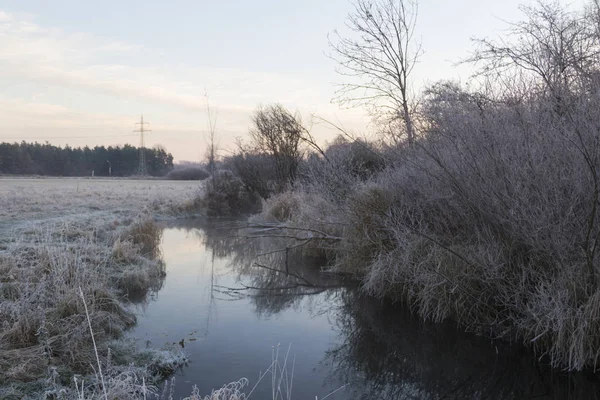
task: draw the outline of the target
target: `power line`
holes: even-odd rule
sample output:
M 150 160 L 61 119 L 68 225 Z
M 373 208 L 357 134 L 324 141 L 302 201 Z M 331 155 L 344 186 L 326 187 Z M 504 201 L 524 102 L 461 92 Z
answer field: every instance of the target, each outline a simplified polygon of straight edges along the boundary
M 153 131 L 145 129 L 145 125 L 149 124 L 148 122 L 144 122 L 142 114 L 140 123 L 136 123 L 136 125 L 140 125 L 139 129 L 132 131 L 135 133 L 140 133 L 139 161 L 139 167 L 138 174 L 141 176 L 147 176 L 147 169 L 145 159 L 145 150 L 144 133 Z

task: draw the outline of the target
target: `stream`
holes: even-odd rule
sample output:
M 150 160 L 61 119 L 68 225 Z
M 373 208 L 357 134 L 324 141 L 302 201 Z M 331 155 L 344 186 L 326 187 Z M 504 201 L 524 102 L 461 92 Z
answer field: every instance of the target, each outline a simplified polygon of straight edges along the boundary
M 421 321 L 406 307 L 387 303 L 359 294 L 356 285 L 332 274 L 319 272 L 323 261 L 310 255 L 285 254 L 285 246 L 275 240 L 250 238 L 235 221 L 197 219 L 165 223 L 161 247 L 167 273 L 161 288 L 137 305 L 138 324 L 131 333 L 141 346 L 161 347 L 169 342 L 183 345 L 191 363 L 175 375 L 174 398 L 189 396 L 195 384 L 203 394 L 244 377 L 249 380 L 245 393 L 252 391 L 250 399 L 273 399 L 273 385 L 280 388 L 285 399 L 322 399 L 600 399 L 600 385 L 596 375 L 589 373 L 570 374 L 548 368 L 521 345 L 492 340 L 463 332 L 453 323 L 430 323 Z M 263 374 L 278 359 L 278 377 L 274 385 L 271 373 Z

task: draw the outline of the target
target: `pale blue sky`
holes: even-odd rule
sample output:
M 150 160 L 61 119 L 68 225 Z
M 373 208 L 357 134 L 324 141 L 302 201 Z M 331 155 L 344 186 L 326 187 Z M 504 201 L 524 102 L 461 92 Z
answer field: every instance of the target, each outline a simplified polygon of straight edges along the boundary
M 168 1 L 0 0 L 0 141 L 35 140 L 61 144 L 81 145 L 138 143 L 130 131 L 142 112 L 154 130 L 148 139 L 149 145 L 161 143 L 180 160 L 199 160 L 204 153 L 206 120 L 204 88 L 208 89 L 212 108 L 218 112 L 218 131 L 222 148 L 232 148 L 235 137 L 244 136 L 250 124 L 250 116 L 256 105 L 278 102 L 301 113 L 306 121 L 312 113 L 340 123 L 360 135 L 369 132 L 368 119 L 360 109 L 342 110 L 330 103 L 334 89 L 333 83 L 341 80 L 334 72 L 334 64 L 327 56 L 327 33 L 342 27 L 352 4 L 347 0 L 297 1 L 277 0 L 232 1 L 172 0 Z M 521 18 L 517 6 L 531 1 L 454 0 L 450 1 L 422 0 L 420 4 L 418 30 L 425 52 L 415 74 L 415 87 L 441 79 L 469 77 L 466 67 L 456 68 L 452 64 L 470 53 L 470 37 L 497 36 L 506 25 L 502 20 L 514 21 Z M 321 125 L 312 128 L 323 143 L 335 134 Z

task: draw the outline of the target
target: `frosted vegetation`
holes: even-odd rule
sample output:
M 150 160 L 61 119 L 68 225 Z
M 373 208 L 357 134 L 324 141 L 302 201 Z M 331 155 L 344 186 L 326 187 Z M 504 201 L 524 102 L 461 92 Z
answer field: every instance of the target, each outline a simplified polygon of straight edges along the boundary
M 159 349 L 140 348 L 125 332 L 137 322 L 132 304 L 147 301 L 149 295 L 161 289 L 166 271 L 160 252 L 161 230 L 155 219 L 196 216 L 206 212 L 201 183 L 164 181 L 48 179 L 1 179 L 0 184 L 3 218 L 7 222 L 0 233 L 0 399 L 63 399 L 67 400 L 118 399 L 173 399 L 175 379 L 170 376 L 189 361 L 178 343 Z M 253 383 L 243 377 L 205 395 L 195 388 L 188 398 L 194 400 L 226 400 L 251 398 L 254 387 L 262 381 L 271 381 L 274 400 L 290 399 L 294 365 L 288 360 L 290 349 L 275 347 L 271 362 Z
M 124 338 L 125 330 L 135 324 L 136 318 L 129 303 L 146 300 L 146 294 L 160 290 L 165 274 L 165 267 L 160 257 L 159 247 L 161 230 L 153 220 L 158 216 L 191 215 L 194 211 L 190 205 L 200 189 L 197 185 L 150 181 L 111 181 L 64 179 L 24 180 L 0 179 L 3 220 L 7 222 L 0 235 L 0 398 L 40 398 L 90 399 L 107 395 L 109 399 L 148 398 L 157 391 L 156 385 L 187 361 L 179 347 L 156 350 L 142 350 Z
M 278 105 L 257 109 L 251 141 L 221 163 L 225 178 L 208 181 L 206 203 L 210 211 L 223 214 L 251 210 L 252 198 L 263 198 L 262 213 L 253 219 L 262 226 L 284 228 L 291 245 L 327 257 L 332 270 L 355 275 L 365 293 L 405 303 L 423 318 L 434 321 L 455 320 L 464 329 L 533 346 L 543 362 L 571 370 L 595 369 L 600 361 L 600 258 L 600 69 L 600 10 L 597 1 L 576 12 L 552 3 L 523 9 L 525 21 L 511 25 L 509 34 L 502 41 L 480 40 L 470 61 L 480 70 L 476 78 L 466 85 L 450 82 L 435 83 L 413 100 L 405 96 L 406 76 L 395 77 L 387 62 L 402 66 L 403 60 L 377 53 L 374 37 L 388 33 L 392 26 L 387 19 L 400 14 L 385 12 L 397 2 L 382 1 L 370 8 L 359 0 L 354 20 L 362 37 L 373 34 L 366 53 L 343 53 L 359 47 L 337 47 L 355 71 L 370 66 L 375 70 L 363 87 L 378 100 L 371 103 L 382 130 L 378 140 L 360 140 L 345 132 L 325 149 L 319 148 L 298 117 Z M 389 93 L 403 93 L 396 98 L 385 94 L 385 81 L 377 80 L 377 68 L 387 72 Z
M 191 206 L 191 202 L 202 189 L 200 182 L 150 180 L 110 180 L 79 178 L 66 178 L 24 179 L 0 178 L 0 220 L 13 226 L 17 223 L 46 220 L 56 217 L 70 216 L 74 218 L 92 215 L 99 216 L 117 215 L 146 210 L 162 216 L 170 216 L 186 212 Z
M 83 399 L 103 398 L 114 399 L 159 397 L 158 384 L 188 360 L 178 346 L 158 350 L 140 349 L 124 336 L 125 330 L 135 324 L 136 318 L 129 303 L 145 301 L 147 295 L 160 289 L 165 275 L 165 267 L 159 252 L 161 230 L 154 221 L 158 218 L 193 215 L 199 211 L 194 200 L 202 189 L 198 182 L 64 179 L 0 179 L 0 210 L 4 224 L 0 234 L 0 397 L 10 399 L 32 398 Z

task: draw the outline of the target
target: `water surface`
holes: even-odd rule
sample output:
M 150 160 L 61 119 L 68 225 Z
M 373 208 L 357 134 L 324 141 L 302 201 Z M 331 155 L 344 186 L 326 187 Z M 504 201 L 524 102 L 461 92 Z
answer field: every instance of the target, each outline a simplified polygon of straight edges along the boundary
M 289 252 L 272 252 L 286 246 L 271 239 L 247 239 L 248 231 L 238 231 L 232 221 L 190 220 L 168 225 L 163 232 L 162 253 L 168 271 L 163 287 L 140 307 L 139 323 L 132 334 L 143 344 L 158 348 L 167 343 L 183 343 L 191 363 L 176 375 L 175 398 L 188 396 L 195 383 L 203 394 L 244 376 L 250 380 L 250 388 L 256 384 L 259 374 L 271 365 L 274 351 L 280 351 L 279 360 L 283 361 L 289 348 L 286 370 L 290 381 L 293 372 L 292 399 L 321 399 L 336 390 L 329 399 L 600 399 L 598 379 L 594 374 L 566 374 L 543 367 L 532 354 L 520 346 L 497 342 L 461 332 L 452 323 L 434 324 L 420 322 L 406 308 L 385 303 L 359 295 L 354 285 L 337 277 L 319 272 L 319 260 Z M 267 375 L 258 385 L 251 399 L 272 399 L 271 376 Z

